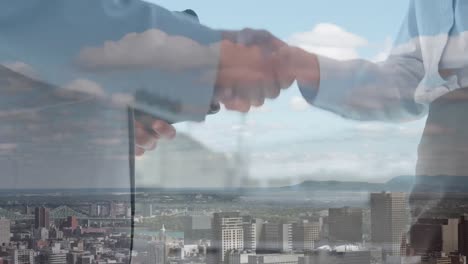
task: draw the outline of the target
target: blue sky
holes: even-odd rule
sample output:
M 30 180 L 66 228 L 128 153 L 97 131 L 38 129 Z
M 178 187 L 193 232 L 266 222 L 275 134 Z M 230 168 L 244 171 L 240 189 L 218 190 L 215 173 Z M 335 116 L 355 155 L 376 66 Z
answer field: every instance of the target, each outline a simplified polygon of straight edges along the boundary
M 408 4 L 407 0 L 384 1 L 360 0 L 353 1 L 339 0 L 318 1 L 298 0 L 283 2 L 265 0 L 251 1 L 246 0 L 230 1 L 217 1 L 209 0 L 201 1 L 167 0 L 155 0 L 151 1 L 171 10 L 183 10 L 187 8 L 193 9 L 198 13 L 203 24 L 216 28 L 237 29 L 247 27 L 266 29 L 284 39 L 296 32 L 310 31 L 317 23 L 334 23 L 358 35 L 366 37 L 371 43 L 376 44 L 382 43 L 386 37 L 395 35 L 406 12 Z M 363 56 L 367 53 L 364 49 Z
M 266 179 L 290 177 L 292 181 L 303 179 L 304 174 L 309 178 L 318 179 L 382 181 L 395 176 L 414 173 L 417 147 L 424 124 L 424 120 L 404 124 L 362 123 L 346 120 L 324 111 L 305 105 L 295 84 L 278 99 L 247 115 L 245 126 L 240 122 L 241 118 L 239 114 L 223 111 L 219 114 L 208 118 L 204 124 L 183 124 L 177 125 L 178 130 L 187 132 L 214 150 L 227 153 L 234 153 L 237 149 L 236 138 L 242 132 L 246 148 L 250 154 L 250 176 L 259 179 Z M 284 1 L 259 0 L 255 1 L 208 1 L 157 0 L 152 1 L 171 10 L 193 9 L 198 13 L 203 24 L 216 28 L 237 29 L 247 27 L 266 29 L 288 42 L 294 34 L 301 34 L 314 31 L 319 27 L 325 28 L 336 27 L 344 34 L 337 36 L 338 40 L 336 45 L 345 45 L 343 51 L 351 57 L 360 57 L 372 60 L 385 56 L 406 12 L 408 0 L 385 1 L 365 0 L 348 1 L 344 0 L 312 1 L 308 0 Z M 348 45 L 349 38 L 365 41 L 363 45 Z

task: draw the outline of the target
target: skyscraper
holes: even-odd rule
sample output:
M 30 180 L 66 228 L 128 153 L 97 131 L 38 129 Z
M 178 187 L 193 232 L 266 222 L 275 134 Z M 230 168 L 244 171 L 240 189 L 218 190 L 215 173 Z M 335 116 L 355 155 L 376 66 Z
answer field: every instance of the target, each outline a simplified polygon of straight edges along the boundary
M 432 255 L 435 256 L 441 256 L 442 249 L 443 245 L 442 228 L 443 225 L 447 224 L 447 219 L 418 219 L 418 222 L 411 226 L 410 235 L 411 247 L 414 251 L 415 255 L 420 256 Z
M 411 247 L 415 254 L 423 256 L 426 255 L 441 256 L 444 252 L 447 256 L 459 250 L 459 234 L 458 229 L 459 219 L 444 219 L 428 218 L 430 219 L 420 218 L 416 223 L 412 225 L 410 232 L 410 241 Z
M 449 254 L 458 251 L 459 243 L 458 229 L 459 223 L 459 219 L 448 219 L 447 224 L 442 227 L 443 244 L 443 248 L 442 249 L 444 253 Z
M 253 219 L 252 217 L 248 216 L 247 217 L 243 217 L 244 243 L 244 249 L 247 250 L 255 252 L 259 246 L 260 241 L 263 228 L 263 220 L 259 219 Z
M 204 215 L 189 215 L 181 217 L 181 220 L 183 224 L 184 238 L 184 242 L 186 245 L 195 244 L 200 240 L 210 240 L 212 237 L 212 229 L 211 231 L 212 223 L 212 217 Z
M 151 217 L 153 214 L 153 204 L 151 203 L 144 203 L 143 206 L 143 216 L 147 217 Z
M 237 212 L 226 212 L 224 213 L 214 213 L 213 224 L 212 223 L 213 236 L 212 247 L 215 249 L 217 262 L 215 263 L 223 263 L 225 252 L 232 250 L 242 250 L 244 247 L 243 224 L 242 216 Z
M 380 193 L 372 193 L 370 197 L 371 211 L 371 241 L 382 246 L 385 255 L 400 256 L 402 253 L 402 243 L 406 229 L 407 219 L 406 208 L 407 202 L 405 193 L 393 193 L 384 192 Z
M 293 242 L 292 223 L 263 223 L 263 228 L 260 246 L 258 251 L 264 253 L 279 253 L 292 251 Z
M 458 250 L 462 255 L 467 256 L 468 254 L 468 215 L 463 215 L 465 216 L 461 216 L 459 221 L 458 228 Z
M 101 216 L 102 214 L 102 208 L 101 208 L 102 206 L 98 204 L 91 204 L 90 209 L 90 215 L 93 216 Z
M 158 241 L 153 241 L 148 243 L 147 248 L 147 255 L 144 264 L 167 264 L 168 249 L 166 244 L 167 240 L 166 231 L 164 224 L 162 227 L 159 233 L 158 237 Z
M 315 246 L 315 241 L 320 240 L 320 222 L 306 220 L 302 220 L 293 224 L 293 249 L 299 251 L 309 251 L 314 250 Z
M 166 246 L 164 242 L 149 242 L 147 246 L 147 255 L 145 259 L 144 264 L 166 264 L 166 256 L 167 258 L 166 251 Z
M 329 215 L 328 219 L 329 223 L 329 236 L 331 241 L 354 242 L 362 242 L 363 224 L 363 213 L 362 209 L 358 208 L 353 208 L 346 207 L 342 208 L 329 208 Z
M 10 231 L 11 233 L 10 226 L 10 221 L 9 219 L 1 218 L 0 221 L 0 245 L 4 244 L 8 244 L 10 241 Z
M 35 227 L 36 229 L 44 227 L 44 228 L 48 228 L 50 223 L 49 216 L 50 212 L 48 208 L 42 207 L 36 207 L 35 210 Z

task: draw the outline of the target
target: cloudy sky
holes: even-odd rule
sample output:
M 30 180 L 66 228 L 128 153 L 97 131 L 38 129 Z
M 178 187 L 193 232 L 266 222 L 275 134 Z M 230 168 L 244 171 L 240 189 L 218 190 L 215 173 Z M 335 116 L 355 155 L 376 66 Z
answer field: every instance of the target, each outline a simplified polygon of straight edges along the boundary
M 424 126 L 424 120 L 409 123 L 387 124 L 376 122 L 360 123 L 343 119 L 330 113 L 309 106 L 302 98 L 295 84 L 276 101 L 266 103 L 262 108 L 256 109 L 246 116 L 244 126 L 240 115 L 223 111 L 215 116 L 211 116 L 202 124 L 177 124 L 179 131 L 187 132 L 213 150 L 228 153 L 235 152 L 238 148 L 236 140 L 241 132 L 245 141 L 245 147 L 250 154 L 250 176 L 259 179 L 267 179 L 289 177 L 293 179 L 305 175 L 321 180 L 328 179 L 382 181 L 397 175 L 410 175 L 414 173 L 418 143 Z M 406 0 L 385 1 L 365 0 L 350 1 L 342 0 L 316 1 L 305 0 L 281 1 L 258 0 L 214 1 L 152 0 L 170 10 L 182 10 L 189 8 L 196 10 L 204 24 L 212 27 L 235 29 L 246 27 L 261 28 L 267 29 L 292 44 L 314 52 L 342 60 L 362 58 L 374 61 L 384 60 L 390 49 L 406 11 L 408 5 Z M 141 160 L 141 166 L 149 170 L 151 166 L 144 160 L 151 161 L 151 155 Z
M 217 34 L 198 26 L 196 32 L 185 32 L 186 24 L 180 23 L 158 23 L 162 30 L 145 27 L 148 18 L 130 12 L 126 20 L 118 26 L 109 22 L 121 9 L 114 9 L 115 1 L 109 1 L 101 8 L 95 8 L 82 1 L 70 1 L 65 7 L 44 1 L 39 7 L 56 11 L 54 17 L 38 11 L 30 17 L 22 5 L 30 5 L 25 1 L 19 5 L 18 13 L 22 19 L 16 22 L 26 26 L 8 28 L 5 40 L 0 43 L 0 64 L 24 75 L 58 86 L 91 94 L 100 100 L 109 92 L 111 103 L 126 104 L 135 102 L 133 95 L 141 91 L 151 91 L 164 100 L 156 114 L 171 119 L 171 106 L 180 106 L 179 118 L 194 120 L 202 117 L 211 98 L 218 58 Z M 242 150 L 249 155 L 249 175 L 256 180 L 284 179 L 297 180 L 305 177 L 322 180 L 328 179 L 382 181 L 395 176 L 414 174 L 417 147 L 425 120 L 410 123 L 388 124 L 375 122 L 360 123 L 343 119 L 331 113 L 309 106 L 301 96 L 297 87 L 293 85 L 277 100 L 269 102 L 245 116 L 223 110 L 200 124 L 186 123 L 177 124 L 178 131 L 187 133 L 211 150 L 229 156 L 239 150 L 239 137 L 243 139 Z M 213 28 L 236 29 L 247 27 L 266 29 L 292 45 L 340 60 L 363 58 L 373 61 L 385 60 L 406 11 L 408 0 L 383 1 L 361 0 L 351 1 L 341 0 L 317 1 L 303 0 L 285 1 L 257 0 L 223 1 L 151 0 L 170 10 L 182 10 L 189 8 L 196 10 L 203 24 Z M 153 177 L 157 169 L 153 162 L 157 152 L 148 154 L 138 162 L 139 170 L 144 176 Z M 76 27 L 71 30 L 63 22 L 63 17 Z M 10 11 L 1 10 L 0 16 L 10 17 Z M 187 33 L 186 37 L 163 32 Z M 206 72 L 211 73 L 204 75 L 201 83 L 199 75 Z M 168 14 L 160 9 L 158 15 Z M 81 14 L 88 13 L 85 20 Z

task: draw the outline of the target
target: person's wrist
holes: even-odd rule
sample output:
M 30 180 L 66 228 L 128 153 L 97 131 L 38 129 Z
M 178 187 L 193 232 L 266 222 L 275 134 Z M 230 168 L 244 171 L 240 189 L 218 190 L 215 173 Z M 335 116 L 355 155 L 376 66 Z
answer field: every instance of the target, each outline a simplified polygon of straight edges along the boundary
M 292 63 L 293 71 L 296 77 L 297 82 L 303 86 L 308 87 L 312 89 L 318 89 L 320 82 L 320 70 L 319 63 L 318 59 L 316 55 L 308 52 L 300 48 L 295 47 L 291 47 L 291 58 Z
M 230 55 L 232 51 L 234 45 L 231 41 L 227 39 L 220 40 L 219 50 L 220 50 L 218 63 L 216 73 L 214 92 L 212 102 L 218 102 L 223 99 L 227 89 L 226 88 L 225 80 L 225 76 L 227 65 L 230 59 Z

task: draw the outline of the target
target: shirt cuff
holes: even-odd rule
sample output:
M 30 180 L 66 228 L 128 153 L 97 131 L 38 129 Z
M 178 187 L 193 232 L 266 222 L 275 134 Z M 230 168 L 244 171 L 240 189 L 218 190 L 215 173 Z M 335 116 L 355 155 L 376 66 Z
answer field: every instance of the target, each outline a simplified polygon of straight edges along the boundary
M 345 101 L 352 86 L 353 75 L 352 64 L 344 63 L 340 61 L 321 56 L 317 56 L 320 70 L 320 80 L 319 87 L 312 87 L 309 85 L 299 82 L 298 85 L 302 95 L 309 103 L 317 107 L 340 114 L 347 110 L 344 109 L 346 105 Z

